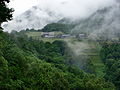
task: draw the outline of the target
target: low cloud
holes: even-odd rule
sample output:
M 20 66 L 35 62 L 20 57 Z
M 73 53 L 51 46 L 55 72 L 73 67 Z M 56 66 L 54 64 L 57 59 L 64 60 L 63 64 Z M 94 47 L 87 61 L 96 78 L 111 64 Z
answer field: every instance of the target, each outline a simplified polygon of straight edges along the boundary
M 105 7 L 111 6 L 116 3 L 115 2 L 114 0 L 51 0 L 53 1 L 47 0 L 43 0 L 39 5 L 39 7 L 45 8 L 57 13 L 58 14 L 60 14 L 67 18 L 73 18 L 78 19 L 86 17 L 90 15 L 96 11 L 96 10 L 101 9 Z
M 21 8 L 21 11 L 17 10 L 18 7 L 16 6 L 14 2 L 18 3 L 19 0 L 15 0 L 11 6 L 15 7 L 16 12 L 15 10 L 16 15 L 14 15 L 14 19 L 6 24 L 3 24 L 4 30 L 7 31 L 11 32 L 11 30 L 15 30 L 19 31 L 23 29 L 30 28 L 40 29 L 44 27 L 46 25 L 53 22 L 56 22 L 62 19 L 63 18 L 68 18 L 72 20 L 80 20 L 88 17 L 99 9 L 100 9 L 111 6 L 115 4 L 115 0 L 42 0 L 36 1 L 38 2 L 32 5 L 32 3 L 31 6 L 35 5 L 35 6 L 30 8 L 29 10 L 28 7 L 30 7 L 30 6 L 26 4 L 26 6 L 24 5 L 25 1 L 29 4 L 28 0 L 21 0 L 21 2 L 19 4 L 20 7 L 18 8 Z M 25 13 L 22 13 L 22 12 L 27 9 L 28 9 Z M 31 0 L 30 4 L 31 3 L 34 1 L 35 0 Z M 18 17 L 15 17 L 16 16 Z

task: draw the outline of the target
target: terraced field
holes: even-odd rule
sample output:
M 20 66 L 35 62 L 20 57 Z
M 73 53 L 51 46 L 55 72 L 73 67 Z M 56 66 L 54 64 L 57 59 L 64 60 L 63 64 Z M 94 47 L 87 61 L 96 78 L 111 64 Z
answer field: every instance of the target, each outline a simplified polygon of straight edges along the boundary
M 90 54 L 89 55 L 92 62 L 95 68 L 96 76 L 101 77 L 103 77 L 105 73 L 104 74 L 105 66 L 100 57 L 100 48 L 101 48 L 99 44 L 95 42 L 93 42 L 89 44 L 90 50 Z
M 82 58 L 84 55 L 84 59 L 81 60 L 84 60 L 80 62 L 85 63 L 87 58 L 88 61 L 89 60 L 91 60 L 91 62 L 93 65 L 95 72 L 96 76 L 101 77 L 105 76 L 104 75 L 105 66 L 100 57 L 99 53 L 101 48 L 99 44 L 100 43 L 89 41 L 79 41 L 75 40 L 77 41 L 66 41 L 68 42 L 68 46 L 71 47 L 71 48 L 76 55 L 80 57 L 78 58 Z

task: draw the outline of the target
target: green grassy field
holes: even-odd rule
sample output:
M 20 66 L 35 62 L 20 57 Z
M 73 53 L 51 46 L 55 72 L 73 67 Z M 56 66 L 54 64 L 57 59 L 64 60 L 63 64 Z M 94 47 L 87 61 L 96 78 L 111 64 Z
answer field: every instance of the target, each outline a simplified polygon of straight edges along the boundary
M 28 32 L 25 34 L 29 37 L 41 37 L 41 32 Z

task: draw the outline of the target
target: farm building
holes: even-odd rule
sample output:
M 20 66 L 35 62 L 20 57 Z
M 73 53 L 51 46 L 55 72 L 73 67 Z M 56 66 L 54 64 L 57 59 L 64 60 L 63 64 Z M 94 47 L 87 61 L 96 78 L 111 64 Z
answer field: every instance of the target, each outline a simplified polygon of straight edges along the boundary
M 69 34 L 64 34 L 60 36 L 62 37 L 60 38 L 68 38 L 72 36 Z
M 53 32 L 41 32 L 41 37 L 48 38 L 54 38 L 55 37 L 55 33 Z
M 46 38 L 68 38 L 72 36 L 69 34 L 65 34 L 61 32 L 41 32 L 41 37 Z
M 76 38 L 80 39 L 81 40 L 87 38 L 87 35 L 82 33 L 81 33 L 77 35 L 76 34 Z

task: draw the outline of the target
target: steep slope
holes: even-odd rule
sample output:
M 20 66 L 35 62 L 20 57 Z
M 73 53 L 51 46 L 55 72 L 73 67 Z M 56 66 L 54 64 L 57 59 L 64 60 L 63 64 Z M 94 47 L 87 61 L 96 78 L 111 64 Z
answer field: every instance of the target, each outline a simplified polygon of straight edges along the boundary
M 115 90 L 115 88 L 113 84 L 109 82 L 107 82 L 102 78 L 98 78 L 91 74 L 88 74 L 73 66 L 66 64 L 65 64 L 64 60 L 66 60 L 64 56 L 65 43 L 60 41 L 56 41 L 52 43 L 47 42 L 45 43 L 41 41 L 38 41 L 30 39 L 24 36 L 22 37 L 17 37 L 12 34 L 12 35 L 1 32 L 0 33 L 0 42 L 1 40 L 0 47 L 0 90 L 48 90 Z

